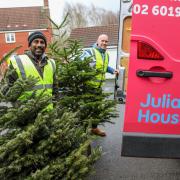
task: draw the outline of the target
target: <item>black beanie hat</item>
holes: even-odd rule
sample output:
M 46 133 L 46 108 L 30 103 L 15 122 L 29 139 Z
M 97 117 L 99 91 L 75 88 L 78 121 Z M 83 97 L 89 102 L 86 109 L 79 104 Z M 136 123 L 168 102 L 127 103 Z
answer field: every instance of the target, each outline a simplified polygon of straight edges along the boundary
M 42 32 L 38 31 L 34 31 L 36 32 L 31 33 L 28 38 L 28 46 L 30 46 L 33 40 L 37 38 L 43 39 L 45 42 L 45 46 L 47 46 L 47 41 L 45 36 Z

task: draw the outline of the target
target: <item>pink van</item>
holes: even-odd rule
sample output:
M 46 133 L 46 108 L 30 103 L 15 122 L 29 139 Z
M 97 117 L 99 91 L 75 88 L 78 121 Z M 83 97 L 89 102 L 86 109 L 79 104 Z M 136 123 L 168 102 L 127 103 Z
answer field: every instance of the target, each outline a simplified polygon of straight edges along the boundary
M 130 56 L 128 78 L 128 82 L 124 125 L 123 132 L 122 155 L 125 156 L 150 157 L 180 158 L 180 0 L 133 0 L 132 26 Z

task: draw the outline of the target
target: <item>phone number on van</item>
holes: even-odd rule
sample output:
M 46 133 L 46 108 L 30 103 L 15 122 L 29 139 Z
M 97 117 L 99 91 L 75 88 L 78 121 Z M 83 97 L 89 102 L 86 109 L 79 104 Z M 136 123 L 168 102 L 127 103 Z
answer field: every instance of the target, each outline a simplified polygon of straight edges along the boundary
M 174 7 L 170 6 L 172 7 L 163 6 L 155 5 L 150 9 L 148 5 L 146 4 L 141 5 L 139 4 L 134 4 L 133 7 L 133 13 L 136 14 L 149 15 L 147 14 L 151 13 L 155 16 L 165 16 L 176 17 L 180 17 L 180 7 Z

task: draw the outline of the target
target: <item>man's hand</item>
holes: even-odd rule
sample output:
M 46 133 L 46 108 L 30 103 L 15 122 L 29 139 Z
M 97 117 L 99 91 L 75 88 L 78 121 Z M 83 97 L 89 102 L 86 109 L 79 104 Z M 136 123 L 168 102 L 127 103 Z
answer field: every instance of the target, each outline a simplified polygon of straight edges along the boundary
M 117 77 L 119 74 L 119 70 L 117 68 L 114 72 L 114 73 Z

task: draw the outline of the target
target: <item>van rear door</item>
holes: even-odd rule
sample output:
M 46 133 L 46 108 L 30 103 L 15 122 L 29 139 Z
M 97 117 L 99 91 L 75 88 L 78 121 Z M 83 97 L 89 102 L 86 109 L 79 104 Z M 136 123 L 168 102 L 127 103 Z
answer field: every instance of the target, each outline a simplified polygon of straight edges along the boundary
M 180 1 L 174 0 L 133 0 L 132 25 L 131 42 L 127 94 L 124 125 L 123 133 L 122 154 L 124 156 L 151 157 L 180 158 L 180 44 Z

